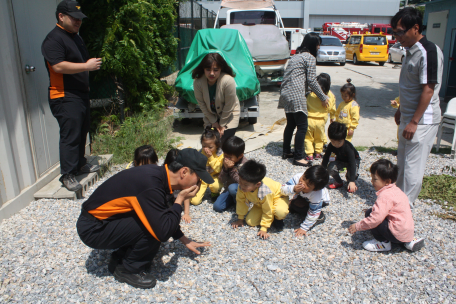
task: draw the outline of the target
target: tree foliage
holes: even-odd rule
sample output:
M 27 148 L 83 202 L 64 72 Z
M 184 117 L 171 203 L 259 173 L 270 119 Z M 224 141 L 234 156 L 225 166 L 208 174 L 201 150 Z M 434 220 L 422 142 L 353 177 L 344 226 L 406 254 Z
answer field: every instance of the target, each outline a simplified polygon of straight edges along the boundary
M 178 2 L 171 0 L 81 0 L 82 11 L 90 18 L 85 20 L 81 29 L 81 34 L 88 47 L 91 57 L 101 57 L 103 62 L 101 71 L 94 73 L 98 78 L 105 77 L 112 77 L 123 88 L 129 107 L 133 109 L 149 110 L 159 108 L 166 103 L 164 95 L 172 89 L 166 84 L 160 81 L 160 73 L 173 64 L 176 58 L 177 40 L 174 36 L 174 24 Z

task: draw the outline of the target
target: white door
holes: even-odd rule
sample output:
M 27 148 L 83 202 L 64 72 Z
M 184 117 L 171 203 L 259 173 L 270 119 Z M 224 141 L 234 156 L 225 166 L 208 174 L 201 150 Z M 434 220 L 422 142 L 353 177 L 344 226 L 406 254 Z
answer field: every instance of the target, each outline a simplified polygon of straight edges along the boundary
M 60 1 L 54 0 L 26 1 L 28 0 L 14 0 L 12 2 L 17 35 L 18 39 L 26 97 L 27 101 L 29 123 L 33 149 L 35 166 L 38 177 L 40 176 L 59 161 L 59 129 L 57 121 L 53 116 L 49 107 L 48 98 L 48 93 L 49 79 L 41 52 L 41 44 L 48 33 L 55 27 L 56 21 L 55 13 L 57 5 Z M 25 70 L 26 66 L 31 66 L 35 67 L 35 71 L 27 74 Z
M 450 11 L 447 10 L 443 11 L 429 13 L 426 31 L 426 35 L 428 39 L 440 47 L 442 51 L 444 48 L 444 42 L 449 12 Z

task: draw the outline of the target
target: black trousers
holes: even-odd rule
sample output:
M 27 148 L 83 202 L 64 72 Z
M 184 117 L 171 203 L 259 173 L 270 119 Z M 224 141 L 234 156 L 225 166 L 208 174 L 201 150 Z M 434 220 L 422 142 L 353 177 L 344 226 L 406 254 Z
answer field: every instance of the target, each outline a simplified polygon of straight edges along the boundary
M 295 135 L 294 148 L 295 146 L 294 155 L 294 160 L 300 160 L 306 157 L 304 146 L 304 141 L 308 126 L 308 122 L 307 115 L 302 112 L 297 112 L 293 113 L 286 113 L 287 123 L 284 131 L 283 140 L 283 153 L 291 153 L 291 141 L 295 128 L 297 128 L 297 131 Z
M 402 244 L 404 243 L 396 239 L 389 229 L 388 224 L 389 221 L 386 217 L 385 220 L 380 224 L 376 227 L 370 230 L 373 236 L 377 241 L 381 242 L 390 241 L 391 243 Z M 365 217 L 367 217 L 371 214 L 372 210 L 372 208 L 365 212 Z
M 147 268 L 158 251 L 161 243 L 154 238 L 144 226 L 136 215 L 109 221 L 100 221 L 84 210 L 82 210 L 76 225 L 78 234 L 84 244 L 95 249 L 113 249 L 122 248 L 125 253 L 122 263 L 127 270 L 133 273 L 138 273 Z
M 228 138 L 235 135 L 235 134 L 237 130 L 237 128 L 230 128 L 232 129 L 227 129 L 225 130 L 223 135 L 221 139 L 221 143 L 222 143 Z
M 329 163 L 328 167 L 328 171 L 329 175 L 333 177 L 335 181 L 339 184 L 340 184 L 344 183 L 340 176 L 339 171 L 343 169 L 343 168 L 347 168 L 346 176 L 347 182 L 351 179 L 355 179 L 356 180 L 358 176 L 359 167 L 360 163 L 360 158 L 356 159 L 356 165 L 355 172 L 351 172 L 350 167 L 348 162 L 337 161 L 337 159 L 334 161 Z
M 89 99 L 81 99 L 73 98 L 69 99 L 65 98 L 58 98 L 49 101 L 51 112 L 58 122 L 60 130 L 60 137 L 59 146 L 60 156 L 61 174 L 64 175 L 70 173 L 75 174 L 79 168 L 85 165 L 87 161 L 84 156 L 86 140 L 90 125 L 90 106 Z

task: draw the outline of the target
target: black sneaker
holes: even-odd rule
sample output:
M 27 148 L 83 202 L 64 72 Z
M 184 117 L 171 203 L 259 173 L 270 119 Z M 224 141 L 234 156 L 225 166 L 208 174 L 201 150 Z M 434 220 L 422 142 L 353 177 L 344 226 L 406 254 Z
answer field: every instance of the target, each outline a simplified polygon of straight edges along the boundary
M 76 192 L 82 189 L 82 185 L 77 181 L 74 174 L 64 174 L 60 179 L 60 180 L 65 187 L 70 191 L 72 191 Z
M 150 273 L 143 271 L 137 274 L 129 272 L 122 264 L 118 264 L 113 274 L 117 281 L 126 283 L 134 287 L 139 288 L 145 289 L 152 288 L 156 285 L 156 280 L 154 276 Z
M 329 202 L 323 201 L 322 206 L 322 208 L 329 206 Z
M 308 231 L 312 230 L 312 229 L 318 225 L 323 224 L 325 222 L 326 218 L 323 212 L 323 211 L 321 212 L 319 217 L 315 223 Z
M 85 164 L 85 165 L 81 167 L 77 173 L 77 175 L 88 173 L 91 173 L 99 171 L 100 169 L 99 165 L 92 165 L 88 163 Z
M 284 228 L 284 220 L 280 220 L 274 219 L 273 223 L 272 223 L 275 228 L 279 231 L 282 231 Z

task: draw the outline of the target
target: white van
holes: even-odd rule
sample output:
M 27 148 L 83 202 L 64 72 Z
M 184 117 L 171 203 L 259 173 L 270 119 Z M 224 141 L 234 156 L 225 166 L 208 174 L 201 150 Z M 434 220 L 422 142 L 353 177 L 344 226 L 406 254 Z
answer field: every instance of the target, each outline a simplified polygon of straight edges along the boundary
M 223 0 L 220 8 L 218 12 L 214 27 L 218 24 L 218 19 L 221 9 L 230 8 L 227 12 L 226 23 L 222 28 L 229 28 L 238 30 L 245 40 L 253 59 L 255 65 L 255 69 L 259 80 L 262 85 L 276 84 L 281 82 L 283 78 L 285 67 L 290 56 L 290 49 L 289 44 L 285 36 L 285 31 L 282 19 L 272 0 L 256 1 L 238 1 Z

